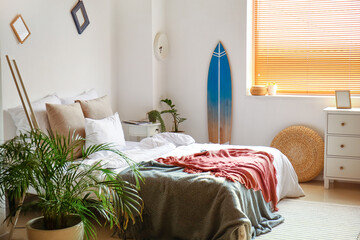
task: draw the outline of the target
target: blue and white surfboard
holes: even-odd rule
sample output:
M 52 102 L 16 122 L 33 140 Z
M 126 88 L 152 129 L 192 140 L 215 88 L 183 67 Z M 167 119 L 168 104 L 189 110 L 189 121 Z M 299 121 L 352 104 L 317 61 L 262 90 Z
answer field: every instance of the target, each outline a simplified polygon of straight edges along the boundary
M 230 143 L 231 138 L 232 120 L 232 88 L 231 73 L 228 58 L 225 50 L 220 41 L 214 51 L 211 59 L 208 76 L 207 97 L 208 121 L 208 127 L 209 141 L 213 143 Z

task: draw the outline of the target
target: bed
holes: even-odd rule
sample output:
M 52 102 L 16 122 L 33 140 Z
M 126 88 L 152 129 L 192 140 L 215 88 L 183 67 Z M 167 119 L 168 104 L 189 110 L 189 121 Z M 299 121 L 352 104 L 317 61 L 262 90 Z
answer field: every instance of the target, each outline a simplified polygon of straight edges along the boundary
M 274 158 L 273 164 L 276 170 L 277 185 L 276 194 L 278 201 L 286 197 L 297 197 L 305 195 L 300 186 L 295 172 L 289 160 L 280 152 L 274 148 L 266 147 L 209 144 L 196 143 L 190 135 L 171 133 L 163 133 L 144 139 L 140 142 L 125 142 L 124 136 L 119 117 L 117 113 L 113 114 L 108 99 L 104 97 L 99 98 L 92 90 L 69 99 L 60 99 L 55 95 L 51 95 L 32 103 L 41 127 L 45 129 L 56 126 L 53 122 L 61 119 L 62 128 L 68 132 L 69 128 L 80 132 L 86 136 L 86 145 L 108 142 L 112 142 L 136 164 L 138 164 L 145 181 L 141 186 L 140 194 L 144 201 L 143 221 L 138 221 L 133 228 L 134 235 L 138 239 L 219 239 L 233 240 L 253 239 L 258 235 L 269 232 L 275 226 L 285 221 L 280 215 L 271 211 L 273 206 L 264 200 L 261 192 L 246 188 L 238 182 L 231 182 L 223 178 L 204 173 L 191 174 L 184 172 L 182 168 L 163 164 L 156 161 L 159 157 L 182 156 L 202 152 L 229 148 L 248 149 L 270 153 Z M 106 167 L 115 171 L 122 178 L 132 182 L 133 178 L 126 162 L 108 152 L 104 153 L 100 152 L 83 162 L 87 164 L 93 164 L 99 161 Z M 18 133 L 29 128 L 26 122 L 24 113 L 21 107 L 8 110 L 16 126 Z M 49 101 L 52 108 L 56 108 L 57 115 L 50 117 L 48 109 Z M 77 99 L 90 99 L 79 103 L 71 104 Z
M 204 144 L 196 143 L 190 136 L 182 134 L 164 133 L 143 140 L 139 143 L 126 142 L 126 148 L 122 151 L 137 163 L 141 172 L 145 179 L 145 183 L 141 187 L 140 194 L 144 201 L 143 222 L 139 221 L 132 228 L 132 235 L 139 239 L 253 239 L 258 235 L 270 232 L 272 228 L 285 221 L 279 214 L 271 211 L 272 207 L 270 203 L 266 202 L 260 192 L 249 189 L 237 182 L 231 182 L 223 178 L 216 177 L 207 173 L 191 174 L 184 172 L 182 168 L 159 163 L 154 160 L 160 157 L 188 155 L 206 150 L 216 150 L 229 148 L 250 149 L 267 152 L 273 155 L 278 183 L 276 189 L 276 194 L 279 201 L 286 197 L 297 197 L 305 195 L 298 183 L 297 176 L 289 160 L 279 150 L 269 147 Z M 86 160 L 89 165 L 101 159 L 106 166 L 115 170 L 124 180 L 133 181 L 131 173 L 122 160 L 108 155 Z

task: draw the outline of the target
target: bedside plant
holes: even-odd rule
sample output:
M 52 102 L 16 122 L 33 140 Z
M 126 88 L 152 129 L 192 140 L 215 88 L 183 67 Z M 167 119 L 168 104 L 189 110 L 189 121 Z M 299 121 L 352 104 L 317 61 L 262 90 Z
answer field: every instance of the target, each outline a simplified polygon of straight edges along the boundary
M 15 199 L 20 202 L 15 207 L 17 215 L 21 209 L 31 208 L 35 207 L 42 211 L 43 218 L 31 220 L 28 224 L 27 228 L 29 239 L 39 239 L 39 236 L 33 236 L 42 231 L 40 239 L 51 239 L 49 235 L 74 225 L 76 231 L 68 236 L 63 234 L 59 239 L 83 239 L 84 234 L 87 239 L 96 237 L 96 231 L 91 219 L 100 224 L 98 217 L 94 212 L 98 213 L 109 223 L 111 228 L 116 225 L 120 230 L 125 230 L 130 219 L 134 222 L 134 214 L 141 216 L 142 201 L 138 194 L 139 182 L 143 180 L 136 166 L 118 150 L 114 150 L 110 144 L 93 145 L 83 151 L 83 158 L 100 151 L 112 151 L 127 161 L 133 171 L 137 186 L 131 184 L 123 180 L 111 170 L 103 168 L 101 162 L 90 165 L 84 164 L 82 160 L 76 160 L 73 153 L 80 149 L 86 139 L 69 133 L 68 137 L 50 134 L 49 136 L 38 130 L 34 130 L 6 142 L 0 146 L 0 193 L 3 199 L 5 194 L 11 199 Z M 31 186 L 38 196 L 37 200 L 28 203 L 24 203 L 25 194 Z M 10 212 L 6 219 L 11 219 L 14 212 Z M 75 218 L 76 222 L 70 224 Z M 33 221 L 37 224 L 29 224 Z
M 166 129 L 165 124 L 161 116 L 161 113 L 160 112 L 156 110 L 153 110 L 147 113 L 149 121 L 153 123 L 157 123 L 155 122 L 159 121 L 161 125 L 161 132 L 166 132 Z
M 161 102 L 163 102 L 167 104 L 170 108 L 169 110 L 165 110 L 161 112 L 161 114 L 165 113 L 169 113 L 173 117 L 173 121 L 174 127 L 173 125 L 174 132 L 179 132 L 179 124 L 186 120 L 186 118 L 182 118 L 178 116 L 181 115 L 177 113 L 177 109 L 176 109 L 174 104 L 173 104 L 171 99 L 165 98 L 167 99 L 162 99 Z

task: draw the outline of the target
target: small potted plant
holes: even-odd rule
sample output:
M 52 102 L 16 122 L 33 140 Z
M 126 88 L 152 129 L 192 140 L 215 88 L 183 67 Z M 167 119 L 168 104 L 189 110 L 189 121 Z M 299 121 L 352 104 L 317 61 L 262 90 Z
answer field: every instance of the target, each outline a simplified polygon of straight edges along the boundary
M 153 110 L 147 113 L 149 121 L 153 123 L 156 123 L 158 121 L 160 122 L 161 128 L 161 132 L 166 132 L 166 129 L 165 124 L 161 116 L 161 113 L 160 112 L 156 110 Z
M 141 215 L 142 201 L 139 196 L 137 187 L 123 180 L 111 170 L 103 168 L 101 162 L 90 165 L 85 164 L 83 160 L 74 160 L 74 152 L 80 149 L 86 139 L 69 133 L 68 137 L 51 134 L 47 135 L 38 130 L 34 130 L 6 142 L 0 146 L 0 193 L 3 199 L 5 194 L 11 199 L 16 199 L 18 203 L 15 207 L 17 217 L 20 210 L 28 207 L 40 209 L 43 216 L 29 221 L 27 225 L 28 239 L 63 239 L 72 240 L 96 238 L 96 231 L 91 219 L 100 224 L 96 212 L 110 223 L 110 227 L 116 226 L 121 230 L 126 229 L 129 220 L 134 221 L 134 215 Z M 133 172 L 138 186 L 142 178 L 136 166 L 121 152 L 112 148 L 111 144 L 92 145 L 87 150 L 82 149 L 84 158 L 98 151 L 111 151 L 118 155 L 128 162 Z M 36 192 L 38 198 L 24 204 L 24 199 L 30 187 Z M 7 219 L 11 218 L 14 212 L 10 212 Z
M 268 91 L 268 95 L 276 95 L 277 87 L 276 83 L 274 82 L 269 82 L 268 85 L 267 89 Z
M 167 99 L 162 99 L 161 102 L 163 102 L 169 106 L 170 108 L 170 109 L 162 111 L 161 114 L 167 113 L 171 114 L 171 115 L 173 119 L 173 131 L 176 132 L 182 132 L 180 131 L 179 130 L 179 124 L 186 120 L 186 118 L 182 118 L 178 115 L 180 115 L 177 111 L 174 104 L 173 104 L 171 99 L 165 98 Z

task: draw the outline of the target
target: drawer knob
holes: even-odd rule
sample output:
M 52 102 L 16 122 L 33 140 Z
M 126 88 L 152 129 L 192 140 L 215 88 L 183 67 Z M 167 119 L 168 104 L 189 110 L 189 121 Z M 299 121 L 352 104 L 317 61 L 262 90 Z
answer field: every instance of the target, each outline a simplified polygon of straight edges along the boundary
M 343 170 L 345 168 L 342 166 L 340 166 L 340 170 Z
M 343 122 L 342 121 L 341 126 L 345 126 L 345 122 Z
M 340 147 L 343 148 L 346 146 L 343 144 L 341 144 Z

